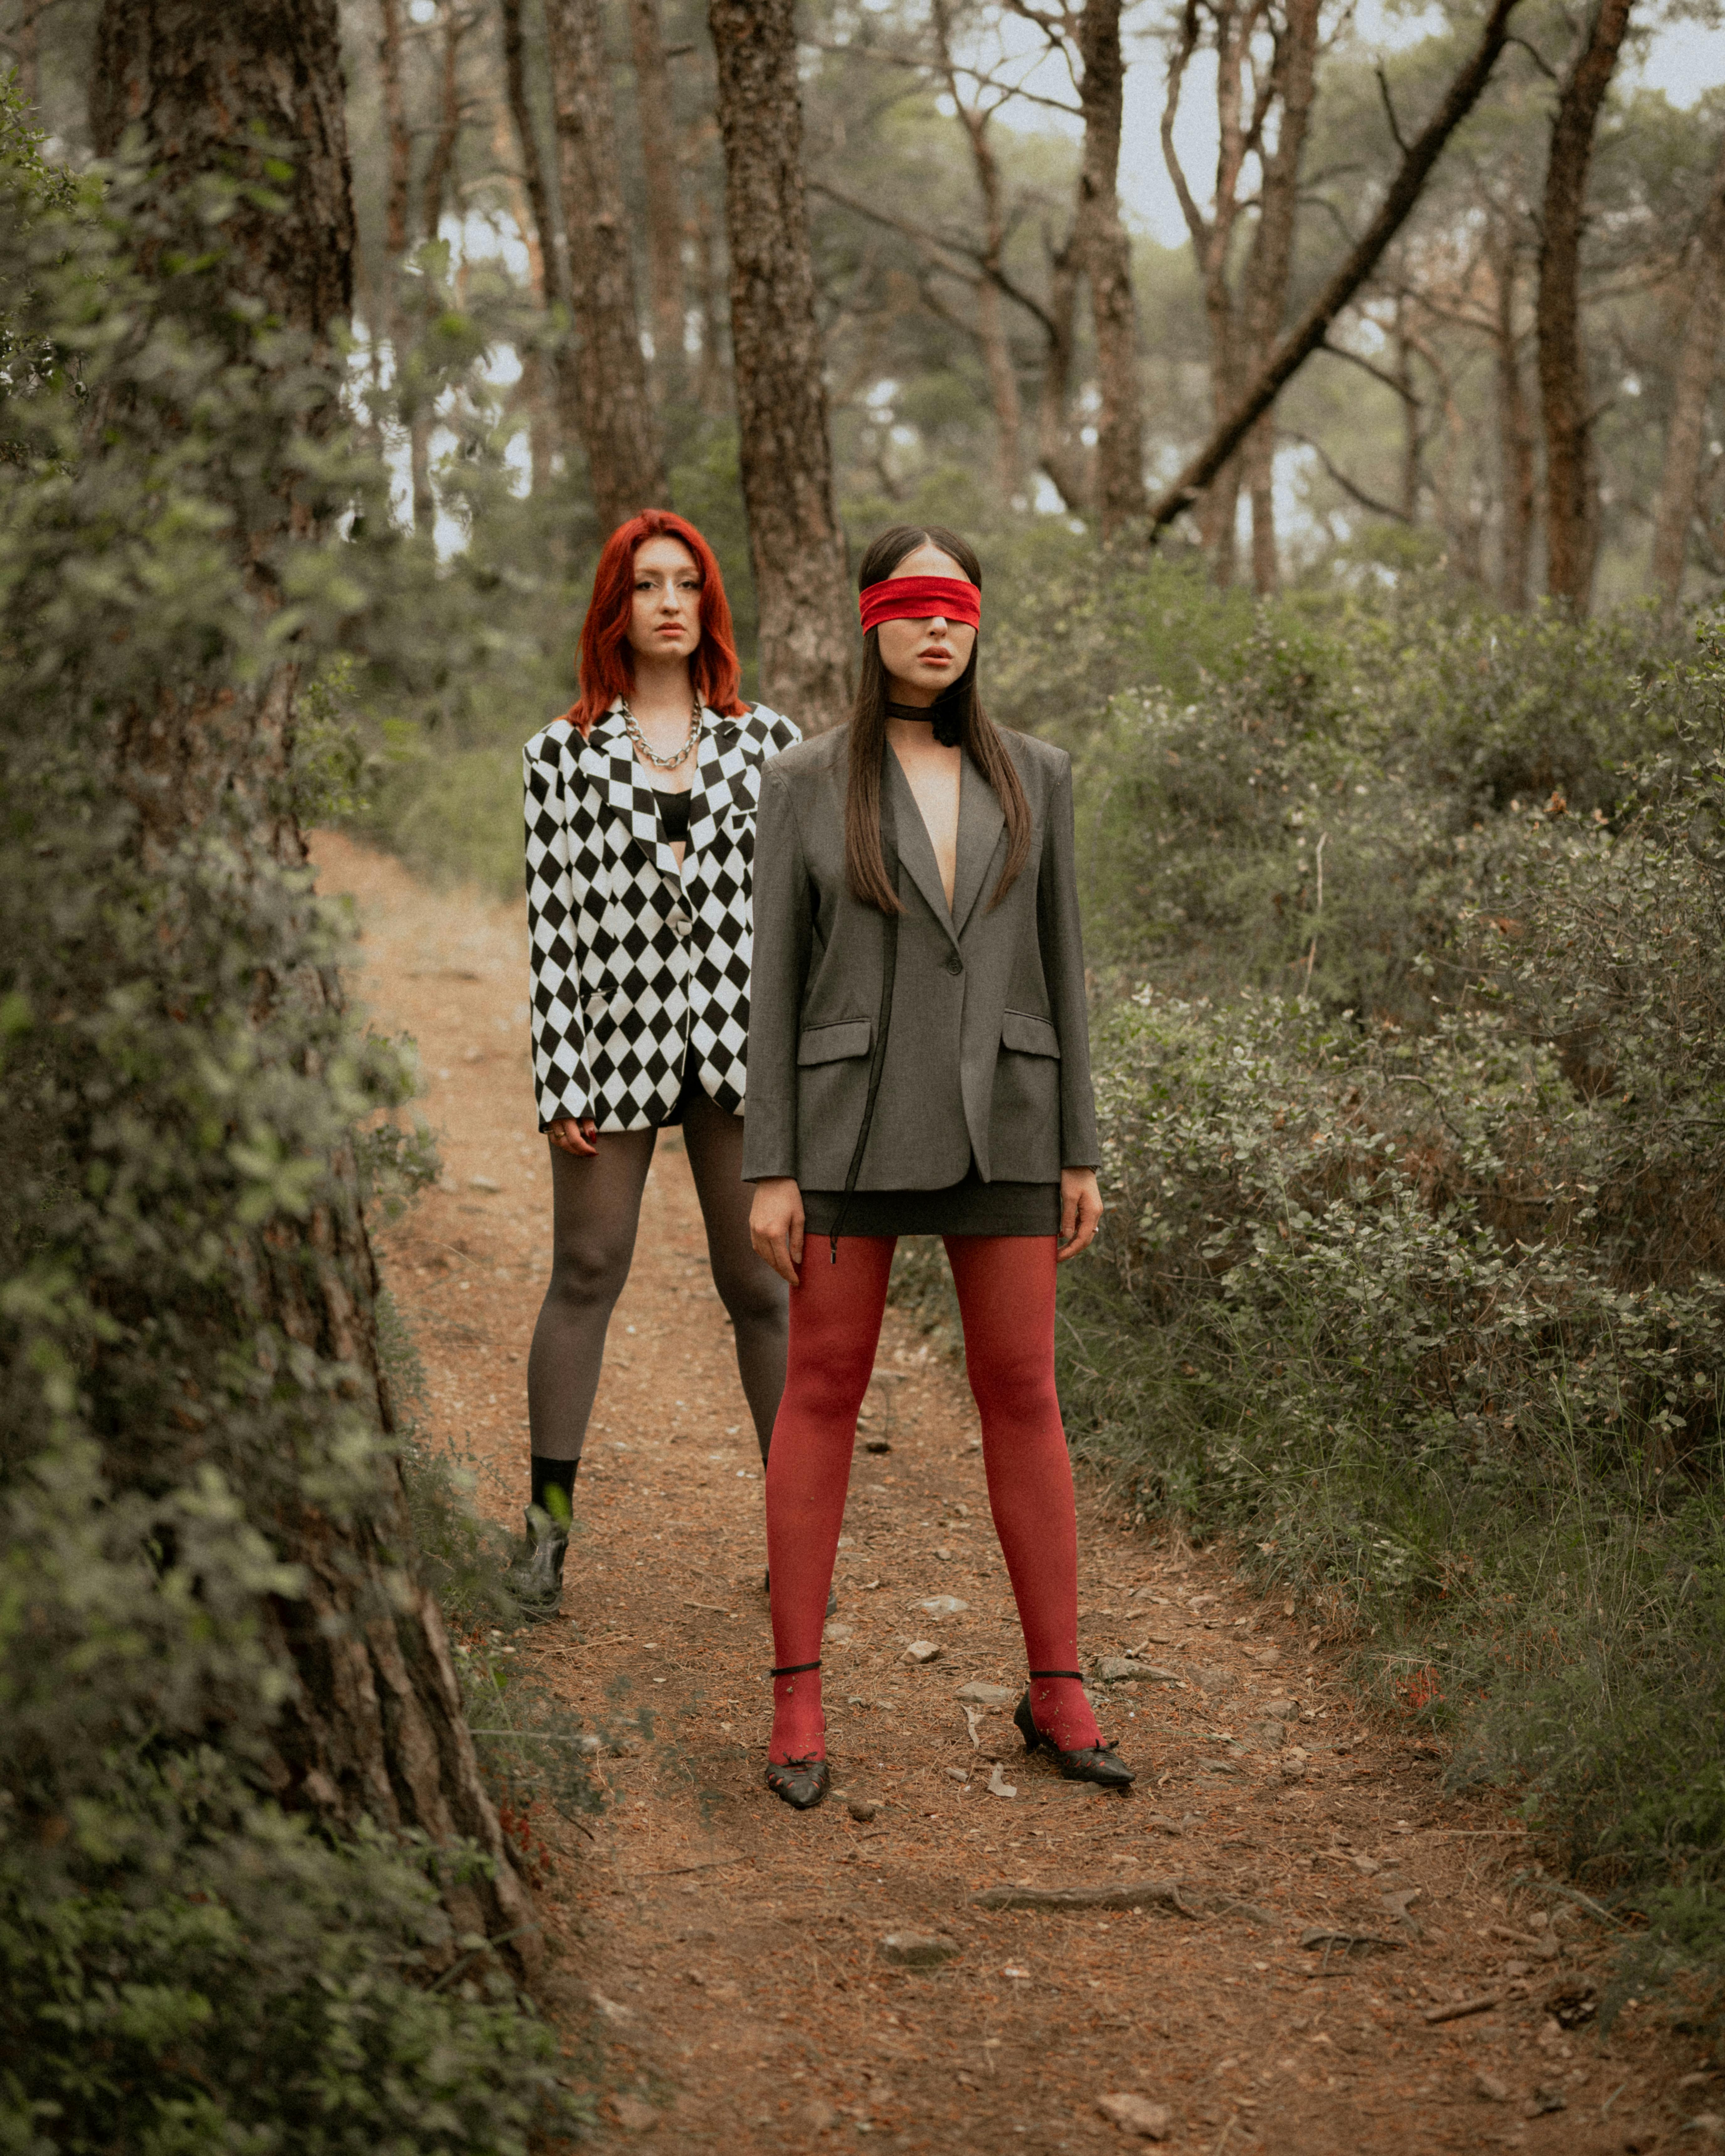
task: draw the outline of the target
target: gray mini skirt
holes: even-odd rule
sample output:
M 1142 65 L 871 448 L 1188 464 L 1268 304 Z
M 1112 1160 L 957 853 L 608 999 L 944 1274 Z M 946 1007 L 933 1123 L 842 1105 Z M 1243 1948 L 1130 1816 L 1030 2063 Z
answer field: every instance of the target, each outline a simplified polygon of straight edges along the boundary
M 803 1190 L 806 1233 L 829 1236 L 842 1215 L 841 1234 L 845 1236 L 898 1236 L 916 1235 L 1007 1236 L 1049 1236 L 1059 1234 L 1061 1192 L 1058 1183 L 983 1182 L 973 1163 L 962 1182 L 938 1189 L 855 1190 L 847 1201 L 844 1191 Z

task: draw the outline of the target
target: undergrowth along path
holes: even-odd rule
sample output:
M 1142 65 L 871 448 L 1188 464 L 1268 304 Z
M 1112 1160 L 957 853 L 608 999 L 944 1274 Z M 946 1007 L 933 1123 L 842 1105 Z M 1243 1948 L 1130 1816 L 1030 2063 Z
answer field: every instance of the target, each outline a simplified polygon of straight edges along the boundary
M 758 1463 L 680 1142 L 661 1139 L 580 1476 L 562 1618 L 515 1635 L 511 1650 L 600 1735 L 608 1802 L 593 1840 L 549 1820 L 542 1912 L 562 1964 L 569 2046 L 598 2074 L 606 2140 L 700 2152 L 871 2146 L 968 2155 L 1101 2149 L 1140 2137 L 1186 2152 L 1621 2151 L 1707 2144 L 1713 2104 L 1695 2045 L 1664 2014 L 1630 2011 L 1601 2039 L 1591 2009 L 1609 1942 L 1534 1866 L 1518 1827 L 1491 1803 L 1444 1799 L 1437 1747 L 1366 1714 L 1342 1686 L 1340 1653 L 1301 1634 L 1290 1605 L 1262 1600 L 1226 1559 L 1130 1526 L 1096 1484 L 1080 1481 L 1081 1645 L 1103 1722 L 1142 1777 L 1126 1798 L 1065 1784 L 1023 1751 L 1008 1717 L 1024 1677 L 1016 1620 L 987 1507 L 975 1416 L 962 1373 L 891 1312 L 860 1433 L 824 1652 L 834 1795 L 814 1814 L 793 1815 L 762 1786 L 771 1662 Z M 440 1185 L 379 1239 L 381 1264 L 424 1363 L 429 1435 L 474 1468 L 479 1508 L 516 1530 L 527 1474 L 524 1360 L 549 1260 L 550 1175 L 529 1081 L 524 913 L 471 893 L 430 892 L 393 861 L 325 834 L 315 848 L 322 889 L 353 898 L 364 937 L 353 988 L 382 1029 L 415 1035 L 446 1169 Z

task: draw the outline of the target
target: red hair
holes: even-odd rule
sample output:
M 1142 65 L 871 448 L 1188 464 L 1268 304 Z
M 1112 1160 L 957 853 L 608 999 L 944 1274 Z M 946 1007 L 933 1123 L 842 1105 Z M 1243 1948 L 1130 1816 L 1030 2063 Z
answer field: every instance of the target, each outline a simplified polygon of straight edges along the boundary
M 691 684 L 701 701 L 722 716 L 740 716 L 748 709 L 739 696 L 740 675 L 731 613 L 718 562 L 709 544 L 689 521 L 666 510 L 644 510 L 616 528 L 604 546 L 595 570 L 592 596 L 581 633 L 578 661 L 581 694 L 564 717 L 585 737 L 617 698 L 634 687 L 634 654 L 627 637 L 634 599 L 634 559 L 640 546 L 655 537 L 672 538 L 687 547 L 701 572 L 700 641 L 689 662 Z

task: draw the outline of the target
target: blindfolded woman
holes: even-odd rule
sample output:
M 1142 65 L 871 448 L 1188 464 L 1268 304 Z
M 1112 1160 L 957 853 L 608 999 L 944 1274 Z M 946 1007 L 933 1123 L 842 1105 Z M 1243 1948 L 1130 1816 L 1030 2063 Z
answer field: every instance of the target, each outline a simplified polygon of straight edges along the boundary
M 767 1517 L 776 1663 L 768 1785 L 796 1809 L 818 1803 L 829 1784 L 819 1674 L 819 1644 L 859 1412 L 873 1365 L 896 1236 L 942 1235 L 962 1307 L 968 1374 L 980 1411 L 988 1490 L 1028 1650 L 1029 1683 L 1015 1717 L 1029 1750 L 1047 1747 L 1066 1777 L 1123 1788 L 1134 1776 L 1101 1738 L 1076 1667 L 1076 1514 L 1054 1375 L 1055 1266 L 1086 1248 L 1101 1219 L 1068 756 L 988 721 L 976 690 L 982 572 L 969 545 L 946 530 L 896 527 L 874 541 L 860 570 L 865 650 L 850 724 L 791 750 L 766 768 L 759 814 L 744 1173 L 756 1186 L 750 1221 L 755 1247 L 790 1286 L 790 1363 L 767 1471 Z

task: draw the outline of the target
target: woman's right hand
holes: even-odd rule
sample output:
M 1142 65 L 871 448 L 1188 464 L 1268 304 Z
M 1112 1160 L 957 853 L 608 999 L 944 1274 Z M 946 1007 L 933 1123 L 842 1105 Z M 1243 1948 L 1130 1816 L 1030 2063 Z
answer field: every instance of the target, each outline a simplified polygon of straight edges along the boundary
M 804 1211 L 798 1184 L 793 1177 L 764 1178 L 755 1184 L 750 1217 L 751 1240 L 756 1253 L 793 1287 L 799 1286 L 798 1268 L 803 1260 L 804 1242 Z
M 557 1118 L 548 1126 L 547 1135 L 552 1145 L 576 1158 L 591 1158 L 596 1154 L 597 1124 L 593 1118 Z

